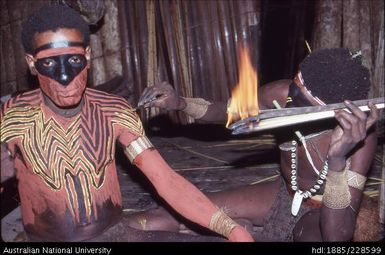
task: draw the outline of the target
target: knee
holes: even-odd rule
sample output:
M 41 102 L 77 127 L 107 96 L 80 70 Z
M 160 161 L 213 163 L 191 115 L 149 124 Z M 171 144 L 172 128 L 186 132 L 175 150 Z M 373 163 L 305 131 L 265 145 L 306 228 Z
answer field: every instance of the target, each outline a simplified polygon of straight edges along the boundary
M 322 237 L 321 232 L 319 226 L 319 212 L 317 211 L 311 211 L 306 214 L 298 221 L 293 230 L 293 240 L 296 242 L 307 242 L 322 241 Z

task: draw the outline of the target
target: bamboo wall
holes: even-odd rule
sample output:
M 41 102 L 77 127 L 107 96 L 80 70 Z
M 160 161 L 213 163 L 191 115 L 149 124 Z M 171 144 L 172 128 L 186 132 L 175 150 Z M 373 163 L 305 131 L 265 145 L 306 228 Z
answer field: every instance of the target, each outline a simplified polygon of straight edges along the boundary
M 312 43 L 313 48 L 338 47 L 350 48 L 353 51 L 361 51 L 363 57 L 364 65 L 370 70 L 372 86 L 370 97 L 375 97 L 384 96 L 384 84 L 383 73 L 384 71 L 383 56 L 379 62 L 379 58 L 383 52 L 383 36 L 379 33 L 384 30 L 383 20 L 384 14 L 384 0 L 317 0 L 316 5 L 316 13 Z
M 230 95 L 230 91 L 237 82 L 237 47 L 240 42 L 244 42 L 251 48 L 252 58 L 260 79 L 268 82 L 271 76 L 276 79 L 291 78 L 299 63 L 307 52 L 303 41 L 308 40 L 312 49 L 323 47 L 347 47 L 361 50 L 367 65 L 371 71 L 373 84 L 372 97 L 383 95 L 383 51 L 381 17 L 383 17 L 383 0 L 366 1 L 362 0 L 329 0 L 317 1 L 295 0 L 282 1 L 268 0 L 170 0 L 166 1 L 154 0 L 104 0 L 106 14 L 100 22 L 91 27 L 92 69 L 90 76 L 90 86 L 97 86 L 120 76 L 124 76 L 124 85 L 128 91 L 128 100 L 135 105 L 144 88 L 162 80 L 169 81 L 181 95 L 201 97 L 211 100 L 226 101 Z M 44 4 L 54 4 L 59 0 L 0 0 L 1 12 L 0 22 L 1 78 L 0 82 L 2 96 L 18 91 L 30 89 L 36 86 L 36 80 L 29 74 L 24 59 L 20 36 L 22 21 L 32 12 Z M 172 120 L 179 124 L 191 121 L 176 113 L 168 113 Z M 141 113 L 144 122 L 160 113 L 156 110 Z M 270 23 L 282 15 L 286 17 L 277 25 Z M 286 33 L 281 27 L 286 25 Z
M 91 40 L 92 58 L 92 67 L 91 72 L 92 82 L 92 86 L 97 86 L 110 80 L 117 76 L 123 76 L 122 69 L 121 44 L 118 19 L 118 0 L 105 0 L 105 14 L 99 25 L 96 27 L 92 28 Z
M 24 59 L 24 53 L 21 41 L 21 25 L 23 20 L 31 13 L 45 4 L 51 2 L 47 0 L 23 1 L 1 0 L 0 3 L 0 24 L 1 28 L 0 35 L 1 71 L 1 77 L 0 81 L 1 85 L 1 94 L 2 96 L 13 93 L 17 91 L 25 90 L 30 87 L 30 78 L 27 70 L 27 66 Z
M 124 46 L 123 67 L 130 90 L 134 91 L 136 101 L 146 86 L 151 86 L 157 82 L 165 80 L 172 84 L 180 95 L 188 97 L 202 97 L 209 100 L 226 101 L 229 97 L 231 88 L 237 83 L 237 48 L 239 43 L 244 42 L 252 49 L 254 64 L 258 67 L 259 38 L 260 8 L 259 1 L 245 0 L 204 1 L 206 0 L 186 1 L 175 0 L 169 1 L 150 0 L 146 1 L 118 1 L 119 8 L 122 42 Z M 185 116 L 174 113 L 168 113 L 175 122 L 186 122 Z M 143 120 L 159 114 L 155 109 L 150 112 L 142 112 Z

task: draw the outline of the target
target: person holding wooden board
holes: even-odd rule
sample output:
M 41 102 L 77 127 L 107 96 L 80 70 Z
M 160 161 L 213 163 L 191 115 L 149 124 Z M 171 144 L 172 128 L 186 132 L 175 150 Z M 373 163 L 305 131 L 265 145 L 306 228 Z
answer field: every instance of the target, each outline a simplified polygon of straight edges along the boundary
M 348 241 L 353 240 L 357 216 L 359 212 L 365 184 L 370 167 L 375 155 L 377 140 L 374 123 L 378 120 L 379 111 L 373 103 L 367 104 L 371 113 L 368 114 L 359 109 L 352 101 L 367 98 L 370 86 L 369 70 L 362 65 L 361 55 L 352 53 L 347 48 L 317 49 L 304 59 L 299 66 L 299 70 L 293 80 L 278 80 L 260 87 L 258 91 L 258 109 L 265 109 L 316 106 L 344 102 L 346 110 L 337 110 L 333 119 L 309 123 L 305 126 L 284 127 L 284 135 L 277 135 L 281 152 L 281 176 L 273 181 L 208 194 L 209 198 L 216 204 L 225 208 L 230 217 L 255 229 L 253 236 L 256 241 Z M 177 95 L 172 86 L 165 81 L 155 86 L 146 88 L 138 102 L 139 107 L 158 107 L 170 110 L 179 110 L 196 119 L 208 122 L 226 123 L 228 112 L 228 104 L 224 102 L 210 102 L 202 98 L 185 98 Z M 131 219 L 131 226 L 138 228 L 142 227 L 137 222 L 137 218 L 146 218 L 148 230 L 162 229 L 181 231 L 185 224 L 180 223 L 160 207 L 148 213 L 139 213 Z

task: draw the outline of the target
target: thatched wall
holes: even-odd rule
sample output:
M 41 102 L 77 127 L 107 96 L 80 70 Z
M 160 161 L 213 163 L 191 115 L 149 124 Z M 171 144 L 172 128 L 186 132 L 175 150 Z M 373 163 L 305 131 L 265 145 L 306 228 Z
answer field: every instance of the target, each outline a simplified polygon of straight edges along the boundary
M 380 43 L 384 40 L 379 34 L 383 29 L 381 22 L 383 15 L 383 1 L 335 0 L 314 1 L 300 0 L 277 1 L 251 0 L 172 0 L 168 1 L 154 0 L 104 0 L 105 17 L 91 27 L 92 67 L 90 74 L 90 86 L 96 86 L 114 80 L 100 87 L 121 86 L 126 90 L 124 94 L 131 103 L 135 105 L 143 89 L 165 79 L 172 84 L 180 95 L 202 97 L 209 100 L 226 101 L 238 79 L 237 47 L 241 43 L 248 44 L 261 84 L 275 79 L 291 78 L 297 68 L 299 63 L 308 52 L 305 46 L 305 39 L 313 49 L 323 47 L 346 47 L 362 50 L 365 61 L 371 72 L 373 84 L 372 98 L 383 94 L 383 48 Z M 36 81 L 29 73 L 25 63 L 20 39 L 21 23 L 32 12 L 43 5 L 55 3 L 59 0 L 1 0 L 0 34 L 1 68 L 1 96 L 36 87 Z M 185 116 L 172 112 L 166 115 L 176 123 L 191 122 Z M 156 110 L 140 112 L 144 122 L 157 115 L 166 113 Z M 67 2 L 86 2 L 91 0 L 61 0 Z

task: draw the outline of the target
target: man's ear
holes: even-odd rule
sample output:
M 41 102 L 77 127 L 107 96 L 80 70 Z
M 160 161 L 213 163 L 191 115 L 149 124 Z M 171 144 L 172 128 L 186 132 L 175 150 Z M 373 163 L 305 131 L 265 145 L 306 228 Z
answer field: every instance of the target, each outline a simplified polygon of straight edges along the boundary
M 85 55 L 87 62 L 87 68 L 90 68 L 91 64 L 91 47 L 89 46 L 87 46 L 85 50 Z
M 32 55 L 25 53 L 25 59 L 28 65 L 29 69 L 31 73 L 31 74 L 36 75 L 37 75 L 37 72 L 35 66 L 34 57 Z

